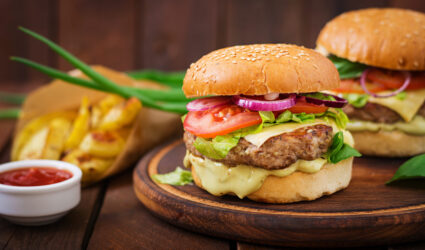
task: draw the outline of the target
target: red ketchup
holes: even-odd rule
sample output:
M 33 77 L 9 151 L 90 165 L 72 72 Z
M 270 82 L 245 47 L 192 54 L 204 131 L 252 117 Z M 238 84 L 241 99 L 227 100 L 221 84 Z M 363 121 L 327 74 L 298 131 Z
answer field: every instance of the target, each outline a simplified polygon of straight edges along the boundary
M 67 171 L 54 168 L 44 167 L 31 167 L 29 168 L 24 168 L 12 170 L 0 173 L 0 184 L 16 186 L 39 186 L 52 184 L 61 182 L 66 180 L 72 177 L 72 173 Z

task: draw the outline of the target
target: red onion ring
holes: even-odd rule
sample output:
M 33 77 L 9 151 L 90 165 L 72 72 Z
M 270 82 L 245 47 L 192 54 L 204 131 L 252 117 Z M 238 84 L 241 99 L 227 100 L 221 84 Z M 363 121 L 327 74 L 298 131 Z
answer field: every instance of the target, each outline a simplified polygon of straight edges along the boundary
M 190 111 L 202 111 L 206 110 L 225 105 L 229 103 L 231 103 L 231 97 L 221 96 L 218 96 L 214 97 L 209 97 L 197 99 L 190 102 L 186 105 L 187 110 Z
M 393 92 L 388 94 L 380 95 L 373 93 L 368 90 L 366 86 L 366 80 L 367 74 L 368 74 L 370 69 L 366 69 L 362 74 L 360 78 L 360 83 L 363 90 L 368 94 L 374 97 L 378 98 L 382 98 L 394 96 L 403 91 L 407 88 L 410 83 L 411 79 L 411 75 L 410 72 L 406 71 L 402 71 L 405 76 L 405 80 L 403 84 L 400 88 Z
M 255 111 L 277 111 L 286 109 L 290 108 L 295 105 L 296 101 L 296 96 L 295 94 L 291 94 L 287 98 L 279 100 L 271 101 L 252 99 L 247 97 L 237 96 L 233 96 L 233 102 L 237 105 L 241 107 L 249 109 Z
M 327 96 L 331 96 L 336 99 L 334 100 L 336 101 L 327 100 L 323 100 L 311 97 L 305 96 L 305 100 L 310 103 L 316 104 L 317 105 L 321 105 L 323 104 L 328 107 L 339 108 L 341 108 L 345 106 L 348 102 L 348 101 L 343 98 L 333 95 L 322 93 L 323 95 Z

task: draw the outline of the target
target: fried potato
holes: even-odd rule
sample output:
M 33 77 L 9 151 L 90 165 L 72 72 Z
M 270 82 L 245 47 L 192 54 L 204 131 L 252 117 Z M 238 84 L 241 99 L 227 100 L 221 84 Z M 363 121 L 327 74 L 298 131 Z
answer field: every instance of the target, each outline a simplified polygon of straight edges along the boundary
M 101 100 L 97 106 L 103 114 L 106 114 L 110 109 L 124 101 L 124 99 L 116 95 L 107 95 L 106 97 Z
M 41 154 L 35 152 L 41 152 L 43 143 L 45 140 L 47 135 L 48 125 L 50 121 L 56 118 L 62 118 L 70 121 L 75 118 L 77 112 L 55 112 L 34 119 L 27 124 L 17 135 L 14 140 L 11 157 L 13 161 L 25 159 L 33 159 L 41 157 Z M 24 154 L 22 151 L 24 147 L 26 148 Z M 36 148 L 40 148 L 40 150 L 36 150 Z M 34 145 L 30 144 L 34 142 Z M 41 131 L 43 129 L 46 131 Z M 38 134 L 36 138 L 34 137 Z M 32 153 L 29 152 L 32 151 Z
M 78 115 L 73 124 L 73 127 L 71 132 L 65 143 L 65 150 L 69 150 L 75 148 L 77 148 L 81 142 L 83 138 L 89 130 L 90 128 L 90 119 L 89 100 L 87 97 L 83 97 L 79 111 Z
M 92 129 L 96 129 L 99 125 L 101 121 L 103 115 L 101 109 L 97 106 L 93 106 L 91 110 L 90 126 Z
M 71 121 L 61 118 L 56 118 L 51 121 L 48 127 L 48 131 L 47 136 L 45 140 L 44 147 L 41 155 L 41 159 L 59 160 L 64 147 L 65 141 L 67 137 L 71 127 Z
M 113 163 L 115 159 L 101 158 L 95 157 L 82 151 L 79 149 L 75 149 L 65 156 L 62 160 L 78 166 L 83 172 L 82 181 L 84 183 L 91 183 L 96 181 L 100 179 L 102 175 Z
M 134 121 L 140 110 L 142 106 L 140 101 L 135 98 L 131 98 L 126 101 L 118 104 L 111 108 L 104 116 L 98 128 L 100 130 L 116 130 L 124 127 L 130 124 Z
M 98 157 L 114 157 L 118 155 L 123 149 L 125 145 L 125 141 L 117 132 L 111 131 L 95 131 L 87 134 L 82 141 L 79 147 L 82 151 L 91 155 Z
M 22 148 L 17 156 L 17 160 L 18 160 L 41 159 L 43 150 L 43 145 L 46 145 L 45 144 L 49 129 L 48 130 L 48 125 L 46 125 L 40 129 L 36 132 L 27 140 L 25 144 Z

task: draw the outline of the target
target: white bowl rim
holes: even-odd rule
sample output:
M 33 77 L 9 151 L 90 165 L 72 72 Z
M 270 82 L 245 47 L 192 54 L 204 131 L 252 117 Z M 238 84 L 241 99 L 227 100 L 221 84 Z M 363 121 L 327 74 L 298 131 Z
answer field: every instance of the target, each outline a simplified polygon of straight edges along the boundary
M 23 194 L 44 193 L 49 192 L 56 191 L 68 188 L 72 186 L 81 181 L 82 172 L 78 166 L 74 165 L 66 162 L 54 160 L 25 160 L 21 161 L 17 161 L 5 163 L 0 165 L 0 173 L 12 170 L 31 167 L 47 167 L 70 171 L 72 173 L 72 177 L 64 181 L 52 184 L 37 186 L 14 186 L 10 185 L 0 184 L 0 192 L 7 193 L 19 193 Z

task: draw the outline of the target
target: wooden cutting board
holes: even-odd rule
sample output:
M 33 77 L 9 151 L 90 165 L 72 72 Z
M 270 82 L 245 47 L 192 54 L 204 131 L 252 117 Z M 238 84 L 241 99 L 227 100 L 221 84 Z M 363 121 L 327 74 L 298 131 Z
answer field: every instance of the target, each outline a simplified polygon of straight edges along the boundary
M 425 239 L 425 181 L 421 180 L 410 181 L 404 185 L 386 186 L 384 182 L 391 178 L 398 166 L 407 159 L 360 158 L 355 160 L 353 168 L 353 178 L 348 188 L 333 195 L 324 197 L 315 201 L 290 204 L 265 204 L 230 196 L 215 197 L 193 185 L 173 186 L 154 183 L 149 176 L 158 173 L 166 173 L 172 171 L 178 166 L 182 166 L 185 149 L 184 143 L 180 140 L 153 150 L 140 161 L 133 174 L 135 193 L 143 204 L 156 215 L 178 226 L 194 231 L 220 237 L 264 244 L 305 247 L 358 246 L 391 244 Z

